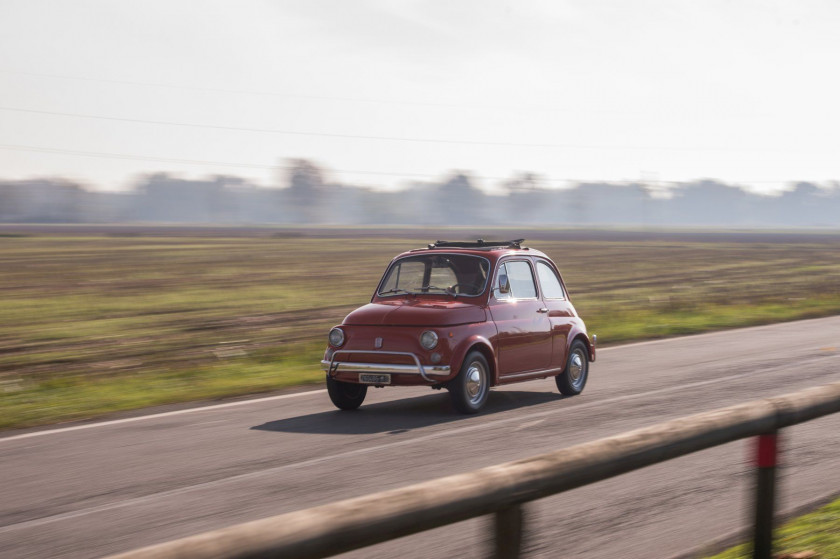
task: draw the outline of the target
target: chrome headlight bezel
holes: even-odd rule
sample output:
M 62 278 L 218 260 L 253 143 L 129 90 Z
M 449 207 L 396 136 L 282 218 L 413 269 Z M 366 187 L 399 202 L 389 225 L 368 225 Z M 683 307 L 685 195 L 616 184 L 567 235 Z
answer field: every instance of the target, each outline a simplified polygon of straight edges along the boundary
M 336 347 L 341 347 L 345 343 L 346 337 L 345 332 L 339 327 L 335 327 L 330 330 L 328 337 L 328 341 L 331 346 Z
M 420 337 L 420 343 L 422 347 L 428 350 L 434 349 L 438 344 L 439 338 L 436 332 L 431 330 L 427 330 L 422 333 Z

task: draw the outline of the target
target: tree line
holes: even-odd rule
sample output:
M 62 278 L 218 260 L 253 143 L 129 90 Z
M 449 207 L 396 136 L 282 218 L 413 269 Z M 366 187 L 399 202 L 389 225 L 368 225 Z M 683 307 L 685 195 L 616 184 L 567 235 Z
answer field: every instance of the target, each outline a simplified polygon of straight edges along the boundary
M 310 161 L 295 160 L 278 188 L 259 187 L 235 176 L 216 176 L 201 180 L 188 180 L 161 173 L 141 177 L 128 192 L 95 192 L 66 179 L 39 179 L 0 181 L 0 223 L 140 223 L 245 224 L 450 225 L 610 226 L 619 225 L 746 227 L 840 227 L 840 183 L 821 186 L 806 182 L 794 183 L 783 193 L 772 196 L 753 193 L 715 180 L 699 180 L 676 185 L 664 192 L 644 183 L 577 183 L 570 188 L 556 189 L 541 186 L 539 178 L 526 174 L 507 182 L 504 193 L 491 195 L 477 187 L 468 173 L 454 173 L 442 181 L 416 182 L 405 190 L 385 192 L 327 180 L 325 171 Z

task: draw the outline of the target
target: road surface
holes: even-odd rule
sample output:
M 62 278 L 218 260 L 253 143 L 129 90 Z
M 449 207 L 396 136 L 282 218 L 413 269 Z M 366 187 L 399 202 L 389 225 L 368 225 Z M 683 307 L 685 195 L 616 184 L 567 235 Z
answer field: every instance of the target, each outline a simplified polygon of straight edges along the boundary
M 601 349 L 582 396 L 561 398 L 551 378 L 493 389 L 484 414 L 460 417 L 450 408 L 447 393 L 418 388 L 369 390 L 367 401 L 357 413 L 334 410 L 324 390 L 280 395 L 98 422 L 0 434 L 0 558 L 96 557 L 273 515 L 535 455 L 694 413 L 840 380 L 840 316 Z M 748 441 L 738 441 L 536 502 L 527 508 L 526 557 L 627 558 L 671 557 L 703 547 L 742 528 L 746 522 L 751 476 Z M 840 414 L 785 430 L 780 507 L 787 511 L 840 492 Z M 484 557 L 489 547 L 488 519 L 476 519 L 350 553 L 342 557 Z

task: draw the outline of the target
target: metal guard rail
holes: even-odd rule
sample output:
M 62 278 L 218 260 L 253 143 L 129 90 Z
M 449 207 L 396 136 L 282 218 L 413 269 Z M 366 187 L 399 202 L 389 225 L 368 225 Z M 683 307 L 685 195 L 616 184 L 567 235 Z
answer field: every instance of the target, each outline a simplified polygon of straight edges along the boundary
M 786 395 L 738 405 L 686 417 L 529 458 L 374 494 L 254 521 L 113 556 L 120 559 L 289 558 L 321 558 L 483 515 L 495 514 L 495 557 L 519 557 L 523 521 L 522 504 L 684 455 L 748 437 L 759 436 L 759 441 L 754 557 L 770 557 L 775 476 L 775 433 L 780 429 L 840 411 L 840 382 Z

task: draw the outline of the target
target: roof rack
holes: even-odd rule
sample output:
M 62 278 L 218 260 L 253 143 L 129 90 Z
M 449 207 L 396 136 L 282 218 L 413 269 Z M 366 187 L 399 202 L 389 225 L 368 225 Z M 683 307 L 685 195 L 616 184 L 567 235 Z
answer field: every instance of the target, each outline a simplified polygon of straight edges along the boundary
M 447 241 L 439 240 L 434 243 L 428 245 L 428 249 L 447 248 L 469 248 L 483 250 L 491 250 L 495 248 L 503 248 L 522 249 L 521 243 L 526 239 L 520 239 L 505 241 L 486 241 L 481 238 L 476 241 Z

